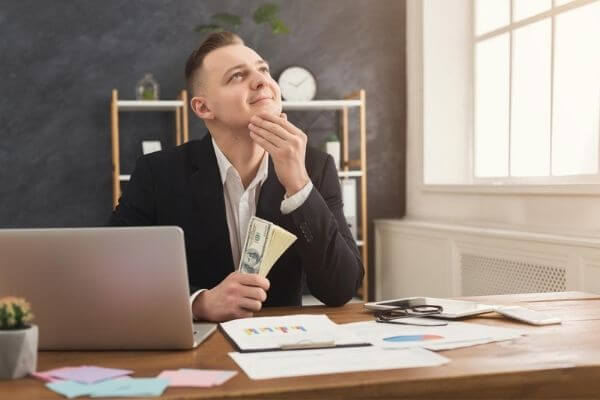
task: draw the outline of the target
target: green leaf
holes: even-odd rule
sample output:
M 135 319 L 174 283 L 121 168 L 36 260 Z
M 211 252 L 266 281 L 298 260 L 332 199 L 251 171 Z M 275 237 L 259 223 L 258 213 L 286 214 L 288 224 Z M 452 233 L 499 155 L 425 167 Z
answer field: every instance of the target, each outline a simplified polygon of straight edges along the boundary
M 261 6 L 257 8 L 254 14 L 254 20 L 257 24 L 266 23 L 274 20 L 279 9 L 279 7 L 275 4 L 270 3 L 266 3 Z
M 193 29 L 195 32 L 204 33 L 221 32 L 225 30 L 222 26 L 215 24 L 206 24 L 204 25 L 199 25 Z
M 274 34 L 285 34 L 289 33 L 289 29 L 282 20 L 278 19 L 277 19 L 270 22 L 271 27 Z
M 232 14 L 226 13 L 218 13 L 213 15 L 211 19 L 214 23 L 216 25 L 222 26 L 223 25 L 229 26 L 235 30 L 241 25 L 242 21 L 241 17 Z

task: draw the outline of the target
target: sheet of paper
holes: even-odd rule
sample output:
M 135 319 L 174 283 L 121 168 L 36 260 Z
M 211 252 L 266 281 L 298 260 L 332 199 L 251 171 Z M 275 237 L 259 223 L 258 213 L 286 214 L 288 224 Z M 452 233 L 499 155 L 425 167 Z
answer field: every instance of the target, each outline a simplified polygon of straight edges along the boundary
M 178 370 L 167 370 L 158 375 L 158 378 L 163 378 L 168 380 L 171 387 L 208 387 L 220 385 L 237 374 L 237 371 L 213 370 L 191 369 L 180 369 Z
M 55 378 L 83 383 L 92 383 L 123 376 L 133 373 L 133 371 L 120 369 L 108 368 L 93 366 L 83 366 L 74 368 L 54 370 L 46 373 Z
M 223 329 L 242 351 L 247 350 L 269 350 L 279 349 L 283 346 L 319 344 L 332 346 L 337 345 L 343 345 L 360 344 L 365 342 L 350 331 L 336 324 L 325 315 L 306 315 L 302 314 L 277 317 L 263 317 L 239 319 L 219 324 Z
M 245 353 L 232 352 L 228 354 L 251 379 L 265 379 L 361 371 L 438 366 L 449 362 L 448 359 L 435 353 L 419 347 L 404 349 L 386 349 L 370 346 L 365 347 L 326 349 L 291 351 L 280 351 Z
M 382 348 L 396 348 L 421 347 L 433 350 L 445 350 L 499 341 L 515 339 L 526 333 L 520 330 L 454 321 L 449 321 L 447 326 L 419 326 L 383 323 L 372 321 L 345 324 L 341 325 L 348 329 L 365 341 Z

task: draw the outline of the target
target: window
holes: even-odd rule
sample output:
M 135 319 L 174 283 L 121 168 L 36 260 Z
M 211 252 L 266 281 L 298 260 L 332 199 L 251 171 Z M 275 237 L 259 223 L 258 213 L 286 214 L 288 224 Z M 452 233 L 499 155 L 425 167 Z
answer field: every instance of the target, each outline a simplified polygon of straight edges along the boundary
M 473 0 L 473 140 L 468 142 L 472 149 L 472 183 L 559 183 L 572 182 L 587 183 L 600 182 L 600 53 L 598 42 L 600 38 L 600 0 Z

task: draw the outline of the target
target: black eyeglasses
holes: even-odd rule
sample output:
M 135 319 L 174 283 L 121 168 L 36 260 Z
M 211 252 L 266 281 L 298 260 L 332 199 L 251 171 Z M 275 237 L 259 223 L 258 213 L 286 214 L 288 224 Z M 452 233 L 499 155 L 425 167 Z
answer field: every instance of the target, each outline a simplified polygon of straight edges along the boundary
M 424 321 L 415 322 L 401 321 L 405 318 L 417 318 L 438 315 L 443 311 L 443 307 L 438 305 L 416 305 L 408 307 L 400 307 L 387 310 L 375 311 L 375 321 L 382 323 L 396 323 L 414 325 L 421 325 L 436 326 L 447 325 L 447 322 L 443 321 Z

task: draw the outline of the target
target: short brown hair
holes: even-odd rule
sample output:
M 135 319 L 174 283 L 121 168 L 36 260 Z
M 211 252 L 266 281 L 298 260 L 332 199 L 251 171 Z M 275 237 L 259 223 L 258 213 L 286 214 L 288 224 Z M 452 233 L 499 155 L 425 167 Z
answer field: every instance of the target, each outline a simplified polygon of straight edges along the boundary
M 185 74 L 188 91 L 193 96 L 193 90 L 199 82 L 198 72 L 201 68 L 205 57 L 211 52 L 219 48 L 235 44 L 239 44 L 243 45 L 244 41 L 240 37 L 234 33 L 225 31 L 210 34 L 200 45 L 198 48 L 191 53 L 187 60 L 185 68 Z

